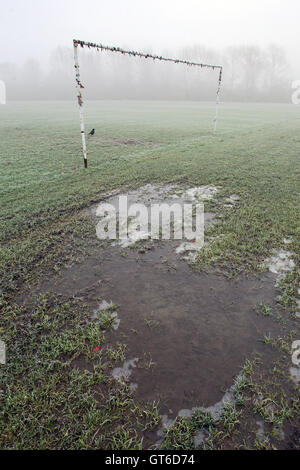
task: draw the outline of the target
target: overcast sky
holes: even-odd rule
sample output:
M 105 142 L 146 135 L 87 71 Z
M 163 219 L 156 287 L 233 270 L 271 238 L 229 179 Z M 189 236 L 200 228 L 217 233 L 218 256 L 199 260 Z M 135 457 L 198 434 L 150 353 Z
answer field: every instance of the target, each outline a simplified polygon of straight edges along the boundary
M 137 49 L 151 48 L 153 52 L 165 49 L 175 49 L 182 46 L 198 44 L 220 48 L 236 44 L 251 44 L 266 45 L 274 43 L 284 46 L 289 54 L 290 61 L 296 65 L 300 63 L 299 38 L 300 0 L 80 0 L 0 0 L 0 62 L 7 61 L 19 62 L 31 57 L 46 60 L 51 50 L 58 45 L 71 45 L 74 38 Z

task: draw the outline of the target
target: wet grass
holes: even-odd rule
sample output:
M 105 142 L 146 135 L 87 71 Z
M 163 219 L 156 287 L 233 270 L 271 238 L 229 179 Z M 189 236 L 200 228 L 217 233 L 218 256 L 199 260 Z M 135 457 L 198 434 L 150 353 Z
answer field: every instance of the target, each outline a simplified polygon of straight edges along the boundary
M 202 450 L 220 450 L 229 449 L 234 450 L 251 449 L 264 450 L 299 449 L 299 418 L 300 404 L 299 399 L 288 395 L 284 386 L 278 380 L 278 375 L 286 375 L 286 368 L 283 360 L 274 362 L 274 374 L 267 375 L 266 370 L 271 366 L 263 362 L 262 358 L 258 357 L 251 361 L 247 360 L 234 384 L 233 399 L 225 404 L 220 417 L 214 419 L 211 413 L 195 409 L 191 418 L 177 418 L 174 425 L 164 432 L 163 448 L 175 450 L 191 449 Z M 290 438 L 283 443 L 284 437 L 283 427 L 288 426 L 290 433 Z M 259 436 L 258 420 L 263 424 L 263 433 Z M 200 433 L 200 443 L 196 440 Z
M 143 433 L 156 427 L 160 419 L 157 403 L 137 404 L 129 388 L 112 380 L 110 373 L 116 361 L 120 360 L 126 346 L 122 343 L 114 347 L 106 343 L 105 331 L 111 327 L 109 312 L 103 312 L 95 322 L 88 322 L 82 302 L 62 302 L 58 299 L 38 298 L 31 307 L 25 307 L 17 297 L 25 285 L 30 285 L 43 276 L 51 276 L 63 267 L 83 258 L 88 243 L 96 244 L 93 224 L 80 211 L 109 191 L 141 187 L 144 183 L 175 182 L 191 186 L 211 184 L 222 187 L 218 196 L 240 195 L 238 207 L 221 211 L 207 203 L 206 210 L 214 209 L 221 218 L 206 234 L 216 237 L 197 257 L 197 269 L 217 268 L 230 275 L 261 270 L 261 264 L 274 248 L 284 248 L 283 238 L 293 237 L 289 249 L 297 266 L 281 283 L 280 304 L 289 312 L 294 313 L 300 278 L 299 195 L 300 107 L 280 105 L 223 105 L 218 135 L 211 135 L 212 105 L 192 103 L 90 103 L 87 111 L 87 127 L 96 127 L 95 138 L 89 138 L 89 170 L 83 170 L 76 104 L 65 103 L 11 103 L 0 108 L 1 208 L 0 288 L 1 300 L 0 337 L 7 343 L 8 363 L 0 368 L 1 380 L 0 447 L 13 449 L 78 448 L 139 449 L 143 447 Z M 245 447 L 270 448 L 277 445 L 272 431 L 299 413 L 299 404 L 281 387 L 276 392 L 251 362 L 244 366 L 245 379 L 238 385 L 235 404 L 227 407 L 218 423 L 212 422 L 210 417 L 199 414 L 190 420 L 180 418 L 165 436 L 163 448 L 184 449 L 193 448 L 196 429 L 206 429 L 206 438 L 203 448 L 220 448 Z M 279 362 L 269 374 L 285 378 L 291 338 L 265 338 L 261 340 L 279 355 Z M 271 425 L 268 437 L 262 442 L 243 432 L 243 422 L 248 422 L 250 410 Z M 259 313 L 269 317 L 268 305 L 260 306 Z M 145 319 L 149 327 L 155 329 L 152 319 Z M 276 401 L 275 409 L 267 407 L 271 400 Z M 260 392 L 264 395 L 263 402 L 257 400 Z
M 0 442 L 2 448 L 27 449 L 33 448 L 79 449 L 97 448 L 108 449 L 142 449 L 142 431 L 153 428 L 160 421 L 156 403 L 140 406 L 134 402 L 132 394 L 127 386 L 115 382 L 111 375 L 111 370 L 117 362 L 124 359 L 125 345 L 118 343 L 114 349 L 109 346 L 105 334 L 110 325 L 107 318 L 108 312 L 101 312 L 96 320 L 91 322 L 84 306 L 78 302 L 62 302 L 58 299 L 45 295 L 37 299 L 35 306 L 29 311 L 24 307 L 14 308 L 2 300 L 2 318 L 9 357 L 7 365 L 1 369 L 1 407 Z

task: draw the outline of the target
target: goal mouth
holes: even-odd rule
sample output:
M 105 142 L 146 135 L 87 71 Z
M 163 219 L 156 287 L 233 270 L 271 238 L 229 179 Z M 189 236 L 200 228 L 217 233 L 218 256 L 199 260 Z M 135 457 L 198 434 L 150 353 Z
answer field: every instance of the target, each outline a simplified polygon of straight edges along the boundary
M 215 116 L 213 122 L 213 130 L 215 134 L 217 130 L 218 110 L 220 99 L 220 94 L 222 82 L 223 66 L 189 61 L 188 60 L 171 58 L 132 50 L 126 50 L 119 47 L 108 46 L 106 45 L 83 41 L 78 39 L 73 39 L 75 76 L 78 102 L 80 117 L 80 125 L 84 163 L 84 168 L 87 168 L 87 148 L 85 134 L 85 128 L 83 114 L 83 101 L 82 90 L 84 87 L 81 81 L 78 51 L 78 47 L 91 49 L 95 49 L 100 52 L 103 51 L 108 51 L 130 56 L 143 58 L 184 65 L 190 67 L 197 67 L 202 69 L 204 68 L 219 71 L 216 95 L 216 107 Z

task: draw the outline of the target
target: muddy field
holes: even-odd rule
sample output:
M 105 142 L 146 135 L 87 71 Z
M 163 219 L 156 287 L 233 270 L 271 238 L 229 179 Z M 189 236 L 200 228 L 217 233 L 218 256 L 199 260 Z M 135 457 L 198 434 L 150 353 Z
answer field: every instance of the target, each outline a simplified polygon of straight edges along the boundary
M 176 419 L 190 419 L 195 411 L 209 413 L 217 422 L 227 405 L 236 403 L 235 387 L 245 361 L 264 356 L 271 361 L 273 356 L 266 351 L 265 337 L 274 338 L 288 333 L 293 326 L 276 300 L 280 294 L 278 283 L 283 276 L 294 268 L 291 252 L 283 249 L 266 259 L 261 274 L 243 275 L 232 278 L 226 273 L 210 269 L 205 272 L 197 272 L 196 258 L 202 249 L 194 242 L 183 240 L 152 240 L 140 231 L 130 230 L 132 219 L 128 223 L 130 236 L 123 240 L 114 240 L 96 249 L 93 242 L 87 248 L 85 260 L 67 267 L 57 276 L 34 287 L 34 296 L 49 293 L 59 298 L 63 302 L 77 300 L 85 304 L 88 314 L 87 321 L 96 323 L 105 311 L 111 319 L 111 328 L 104 333 L 110 346 L 117 347 L 119 343 L 126 344 L 126 352 L 123 361 L 110 370 L 116 382 L 127 386 L 139 403 L 157 402 L 162 419 L 158 428 L 143 434 L 143 440 L 151 447 L 159 448 L 163 441 L 164 429 L 171 429 Z M 96 239 L 97 207 L 103 202 L 113 204 L 118 212 L 118 197 L 127 195 L 129 204 L 142 203 L 150 208 L 150 204 L 161 203 L 213 202 L 216 212 L 207 212 L 204 216 L 206 233 L 224 217 L 224 211 L 237 209 L 240 200 L 239 196 L 218 197 L 218 188 L 211 186 L 184 188 L 179 185 L 155 186 L 149 184 L 134 191 L 111 196 L 83 211 L 84 216 L 94 223 Z M 83 370 L 91 368 L 83 356 L 79 355 L 73 362 L 73 367 Z M 298 369 L 285 365 L 292 381 L 297 385 L 299 381 Z M 262 439 L 264 422 L 257 420 L 257 440 Z M 200 430 L 193 438 L 201 446 L 205 441 L 205 435 Z M 280 438 L 283 444 L 291 437 L 281 431 Z M 207 235 L 205 241 L 205 247 L 214 238 Z M 98 350 L 108 347 L 99 340 Z M 181 221 L 172 218 L 171 228 Z M 292 240 L 287 239 L 283 242 L 288 246 Z M 25 298 L 32 299 L 28 291 Z
M 66 105 L 61 110 L 61 133 L 57 135 L 56 111 L 49 106 L 46 123 L 39 120 L 45 107 L 38 103 L 31 121 L 21 104 L 8 107 L 11 119 L 1 122 L 0 131 L 4 146 L 7 133 L 19 133 L 14 147 L 9 150 L 9 171 L 2 199 L 0 334 L 6 345 L 7 361 L 0 366 L 1 382 L 0 446 L 9 449 L 299 449 L 299 366 L 292 362 L 293 346 L 299 338 L 300 299 L 298 210 L 299 140 L 295 138 L 299 124 L 294 109 L 278 106 L 229 106 L 223 110 L 225 119 L 218 136 L 212 136 L 208 129 L 209 105 L 202 108 L 203 127 L 200 135 L 197 104 L 157 105 L 145 114 L 144 103 L 127 110 L 125 103 L 106 104 L 105 121 L 94 124 L 100 130 L 89 144 L 90 167 L 87 173 L 72 160 L 81 151 L 75 143 L 77 119 Z M 118 209 L 119 196 L 128 196 L 128 204 L 188 204 L 204 204 L 204 244 L 194 239 L 173 239 L 183 220 L 174 216 L 171 220 L 170 240 L 149 237 L 150 226 L 138 231 L 136 217 L 128 216 L 129 235 L 127 239 L 99 240 L 97 228 L 103 218 L 97 214 L 100 203 L 108 203 Z M 24 138 L 26 134 L 35 137 L 35 152 Z M 97 120 L 99 104 L 94 103 L 90 116 Z M 156 111 L 167 118 L 157 127 Z

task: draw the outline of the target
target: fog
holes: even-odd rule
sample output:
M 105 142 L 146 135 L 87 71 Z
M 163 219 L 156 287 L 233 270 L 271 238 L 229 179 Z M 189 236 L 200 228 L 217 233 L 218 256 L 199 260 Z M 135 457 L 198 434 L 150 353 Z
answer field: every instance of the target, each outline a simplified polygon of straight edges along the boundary
M 221 99 L 241 101 L 269 101 L 290 102 L 292 80 L 300 79 L 300 65 L 297 38 L 300 4 L 299 0 L 225 0 L 198 1 L 194 0 L 148 0 L 84 0 L 16 0 L 12 3 L 0 0 L 0 80 L 5 81 L 8 100 L 74 99 L 74 68 L 72 40 L 74 38 L 200 62 L 207 62 L 224 66 L 224 79 Z M 156 61 L 127 57 L 118 54 L 80 48 L 79 55 L 85 97 L 89 99 L 155 99 L 210 100 L 215 98 L 218 72 L 206 71 L 177 64 L 166 64 Z

